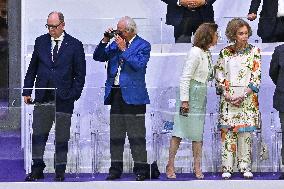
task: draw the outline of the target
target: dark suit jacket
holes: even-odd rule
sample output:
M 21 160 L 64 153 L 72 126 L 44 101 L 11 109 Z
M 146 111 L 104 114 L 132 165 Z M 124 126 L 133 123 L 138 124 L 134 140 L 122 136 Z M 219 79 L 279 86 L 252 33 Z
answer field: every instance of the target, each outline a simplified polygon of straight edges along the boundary
M 273 30 L 276 23 L 276 19 L 278 10 L 278 0 L 263 0 L 263 4 L 262 9 L 260 13 L 260 16 L 259 21 L 257 34 L 262 38 L 267 38 L 272 35 Z M 252 0 L 251 3 L 249 11 L 249 13 L 253 13 L 257 14 L 257 12 L 261 2 L 261 0 Z
M 122 95 L 123 100 L 128 104 L 139 105 L 145 104 L 149 104 L 150 102 L 146 87 L 145 78 L 147 64 L 150 58 L 151 44 L 137 35 L 132 42 L 128 49 L 123 52 L 119 50 L 116 41 L 112 42 L 108 47 L 106 43 L 100 42 L 96 48 L 93 55 L 93 59 L 97 61 L 104 62 L 108 61 L 107 74 L 107 79 L 105 85 L 105 99 L 104 103 L 108 106 L 111 102 L 110 95 L 111 89 L 114 83 L 115 78 L 119 64 L 119 62 L 122 62 L 121 70 L 119 79 Z
M 30 63 L 25 77 L 24 84 L 24 88 L 33 88 L 35 79 L 36 79 L 35 88 L 47 88 L 49 82 L 52 82 L 56 90 L 56 111 L 59 112 L 72 113 L 74 106 L 74 101 L 79 99 L 85 82 L 86 68 L 85 54 L 82 43 L 78 40 L 71 36 L 65 33 L 65 35 L 58 52 L 58 57 L 56 62 L 52 62 L 51 45 L 51 36 L 47 34 L 41 36 L 36 39 L 34 49 Z M 35 90 L 35 102 L 43 102 L 46 90 L 39 90 Z M 22 96 L 31 96 L 32 90 L 30 89 L 24 89 Z
M 284 45 L 279 45 L 281 46 L 276 47 L 272 56 L 272 59 L 270 65 L 269 74 L 273 82 L 276 86 L 273 99 L 273 107 L 277 110 L 281 112 L 284 112 Z
M 166 24 L 170 25 L 177 26 L 181 23 L 183 16 L 187 10 L 188 12 L 189 10 L 182 6 L 178 6 L 177 4 L 177 0 L 161 0 L 167 4 L 167 5 Z M 195 19 L 201 19 L 203 23 L 204 22 L 213 22 L 214 20 L 214 12 L 212 4 L 217 0 L 207 0 L 207 5 L 201 7 L 197 9 L 196 10 L 200 12 L 200 17 L 196 18 L 192 18 Z

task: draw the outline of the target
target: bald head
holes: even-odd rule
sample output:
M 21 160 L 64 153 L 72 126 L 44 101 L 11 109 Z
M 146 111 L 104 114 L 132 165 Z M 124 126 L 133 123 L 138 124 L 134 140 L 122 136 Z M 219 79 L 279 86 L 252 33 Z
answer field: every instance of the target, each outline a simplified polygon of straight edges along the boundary
M 64 17 L 62 13 L 60 12 L 52 11 L 48 16 L 47 21 L 47 25 L 46 25 L 49 31 L 49 34 L 56 39 L 57 38 L 61 36 L 64 31 L 65 22 L 64 21 Z

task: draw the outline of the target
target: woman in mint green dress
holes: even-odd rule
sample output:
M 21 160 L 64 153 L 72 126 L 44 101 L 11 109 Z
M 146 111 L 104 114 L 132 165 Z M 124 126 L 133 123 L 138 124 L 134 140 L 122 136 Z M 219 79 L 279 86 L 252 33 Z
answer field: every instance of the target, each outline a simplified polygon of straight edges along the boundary
M 193 46 L 190 50 L 186 57 L 180 82 L 180 95 L 179 93 L 180 104 L 177 101 L 179 114 L 175 116 L 174 123 L 174 127 L 171 140 L 170 142 L 169 157 L 168 163 L 166 167 L 166 172 L 167 178 L 173 179 L 176 178 L 174 167 L 175 156 L 182 138 L 186 138 L 192 140 L 192 146 L 194 161 L 194 171 L 197 179 L 203 179 L 204 177 L 201 170 L 202 149 L 203 131 L 205 119 L 206 100 L 207 90 L 207 84 L 208 80 L 213 78 L 213 70 L 211 54 L 208 49 L 212 46 L 216 45 L 218 39 L 217 28 L 218 28 L 217 24 L 211 23 L 205 23 L 200 25 L 195 34 Z

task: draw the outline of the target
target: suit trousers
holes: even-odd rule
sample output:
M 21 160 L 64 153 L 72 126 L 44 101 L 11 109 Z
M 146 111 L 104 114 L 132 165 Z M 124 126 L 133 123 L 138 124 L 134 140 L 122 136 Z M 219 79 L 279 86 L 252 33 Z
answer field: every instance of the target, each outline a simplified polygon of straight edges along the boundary
M 281 151 L 282 161 L 282 165 L 284 165 L 284 112 L 279 112 L 279 116 L 281 125 L 282 133 L 282 147 Z
M 273 34 L 268 37 L 262 37 L 262 42 L 265 43 L 283 42 L 284 42 L 284 17 L 277 17 L 276 20 L 276 22 L 272 33 Z M 265 27 L 269 27 L 271 26 L 267 26 Z
M 47 140 L 48 140 L 48 136 L 54 121 L 55 123 L 55 157 L 54 161 L 55 169 L 56 173 L 64 173 L 66 168 L 67 161 L 68 143 L 70 136 L 71 114 L 60 112 L 56 112 L 55 103 L 36 103 L 33 114 L 33 122 L 32 126 L 33 130 L 32 139 L 32 158 L 33 160 L 32 171 L 41 172 L 45 168 L 45 164 L 43 160 L 43 157 Z
M 145 113 L 145 109 L 146 105 L 129 105 L 125 103 L 122 97 L 120 89 L 112 89 L 112 101 L 110 117 L 110 145 L 111 163 L 111 167 L 109 171 L 121 175 L 123 168 L 123 156 L 125 140 L 127 134 L 129 140 L 130 146 L 131 151 L 134 162 L 134 167 L 138 170 L 137 173 L 143 173 L 146 171 L 147 155 L 146 146 L 146 142 Z
M 221 133 L 222 137 L 222 172 L 228 172 L 233 173 L 233 169 L 234 161 L 237 153 L 237 163 L 239 171 L 243 173 L 249 171 L 251 171 L 251 149 L 252 139 L 251 134 L 250 132 L 238 133 L 230 131 L 223 131 L 222 129 Z
M 181 23 L 177 26 L 174 27 L 174 32 L 175 42 L 178 43 L 189 43 L 193 42 L 191 40 L 192 35 L 203 22 L 199 10 L 186 10 L 186 12 L 183 17 Z

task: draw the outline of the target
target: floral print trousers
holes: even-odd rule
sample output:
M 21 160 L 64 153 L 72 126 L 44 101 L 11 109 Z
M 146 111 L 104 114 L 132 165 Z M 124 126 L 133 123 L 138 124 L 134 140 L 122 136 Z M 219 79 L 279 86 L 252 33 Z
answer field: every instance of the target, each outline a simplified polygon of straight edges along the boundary
M 242 132 L 237 133 L 237 132 L 228 131 L 221 130 L 222 140 L 222 172 L 228 172 L 232 173 L 233 171 L 233 167 L 235 160 L 237 154 L 237 165 L 240 172 L 242 173 L 246 172 L 251 171 L 251 153 L 252 137 L 250 132 Z

